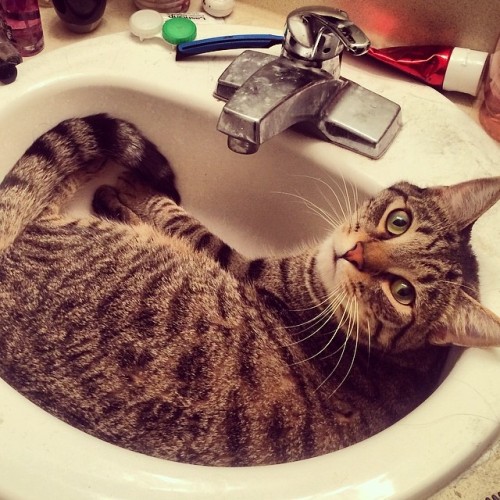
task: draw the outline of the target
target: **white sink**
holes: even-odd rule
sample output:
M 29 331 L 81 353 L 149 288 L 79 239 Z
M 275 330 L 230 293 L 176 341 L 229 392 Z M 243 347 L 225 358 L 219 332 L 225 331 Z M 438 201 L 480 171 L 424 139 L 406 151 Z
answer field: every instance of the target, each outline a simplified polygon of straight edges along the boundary
M 173 162 L 184 204 L 229 243 L 251 256 L 291 246 L 323 233 L 325 227 L 294 194 L 324 205 L 321 181 L 354 183 L 362 197 L 403 178 L 421 185 L 449 184 L 470 178 L 500 174 L 500 148 L 477 125 L 436 91 L 365 63 L 344 59 L 343 75 L 401 104 L 404 127 L 382 160 L 373 161 L 340 148 L 289 131 L 263 145 L 255 156 L 240 156 L 226 149 L 226 138 L 214 128 L 223 105 L 212 97 L 217 78 L 236 53 L 220 53 L 175 63 L 173 54 L 158 39 L 141 43 L 127 33 L 89 40 L 23 62 L 16 83 L 0 88 L 0 144 L 2 177 L 36 137 L 65 118 L 103 111 L 130 120 L 140 127 Z M 0 497 L 6 499 L 82 499 L 95 498 L 202 499 L 397 498 L 425 498 L 470 466 L 500 434 L 500 349 L 456 351 L 458 360 L 439 388 L 424 404 L 398 423 L 378 435 L 344 450 L 301 462 L 266 467 L 214 468 L 172 463 L 123 450 L 82 433 L 48 415 L 0 381 Z M 477 223 L 472 237 L 481 267 L 483 303 L 500 314 L 500 206 L 495 207 Z M 270 30 L 220 25 L 199 26 L 199 37 Z

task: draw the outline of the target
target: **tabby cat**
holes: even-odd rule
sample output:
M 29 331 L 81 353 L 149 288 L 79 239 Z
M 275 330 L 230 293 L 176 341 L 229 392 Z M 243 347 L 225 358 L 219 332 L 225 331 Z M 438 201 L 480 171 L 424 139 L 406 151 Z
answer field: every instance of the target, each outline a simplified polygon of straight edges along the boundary
M 66 120 L 36 140 L 0 184 L 0 376 L 23 395 L 55 416 L 84 431 L 112 443 L 153 456 L 197 464 L 228 465 L 268 464 L 303 459 L 342 448 L 383 430 L 420 404 L 436 387 L 448 350 L 440 345 L 483 346 L 500 345 L 500 320 L 478 303 L 477 265 L 469 244 L 471 224 L 500 198 L 500 177 L 467 182 L 453 186 L 422 189 L 402 181 L 362 205 L 318 245 L 291 256 L 247 259 L 220 240 L 181 208 L 171 168 L 159 151 L 132 124 L 103 115 Z M 126 169 L 114 186 L 101 186 L 94 195 L 94 216 L 78 218 L 64 214 L 64 205 L 84 182 L 97 174 L 106 157 L 121 163 Z

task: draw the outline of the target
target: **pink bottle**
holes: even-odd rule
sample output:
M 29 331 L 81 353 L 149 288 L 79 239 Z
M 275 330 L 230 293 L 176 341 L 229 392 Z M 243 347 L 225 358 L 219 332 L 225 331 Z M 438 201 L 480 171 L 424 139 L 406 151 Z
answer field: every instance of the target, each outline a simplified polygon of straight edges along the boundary
M 22 56 L 30 56 L 38 53 L 44 48 L 44 40 L 38 0 L 0 0 L 0 14 L 2 27 L 6 33 L 8 38 Z
M 484 128 L 490 136 L 500 142 L 500 39 L 499 37 L 495 51 L 491 56 L 488 74 L 484 87 L 484 100 L 479 113 L 479 119 Z

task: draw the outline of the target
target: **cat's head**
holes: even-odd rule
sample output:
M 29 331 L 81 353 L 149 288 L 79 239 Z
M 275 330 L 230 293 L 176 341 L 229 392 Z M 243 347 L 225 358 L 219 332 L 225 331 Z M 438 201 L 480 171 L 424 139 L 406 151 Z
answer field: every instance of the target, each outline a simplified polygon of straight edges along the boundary
M 337 320 L 347 325 L 351 322 L 352 336 L 356 335 L 361 343 L 376 348 L 400 351 L 420 347 L 426 343 L 468 346 L 483 346 L 500 345 L 500 318 L 479 304 L 476 260 L 470 246 L 470 234 L 473 223 L 500 198 L 500 177 L 466 182 L 452 186 L 422 189 L 408 183 L 399 183 L 383 191 L 376 197 L 366 202 L 321 245 L 317 260 L 319 273 L 326 288 L 332 296 L 339 297 L 342 302 L 336 313 Z

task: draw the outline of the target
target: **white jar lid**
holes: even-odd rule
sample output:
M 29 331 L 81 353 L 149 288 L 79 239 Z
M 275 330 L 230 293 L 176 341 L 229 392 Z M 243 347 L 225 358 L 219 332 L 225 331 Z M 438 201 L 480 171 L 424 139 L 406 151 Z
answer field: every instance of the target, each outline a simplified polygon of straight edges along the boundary
M 463 92 L 475 96 L 478 92 L 489 53 L 474 50 L 455 47 L 452 51 L 443 82 L 443 90 Z

